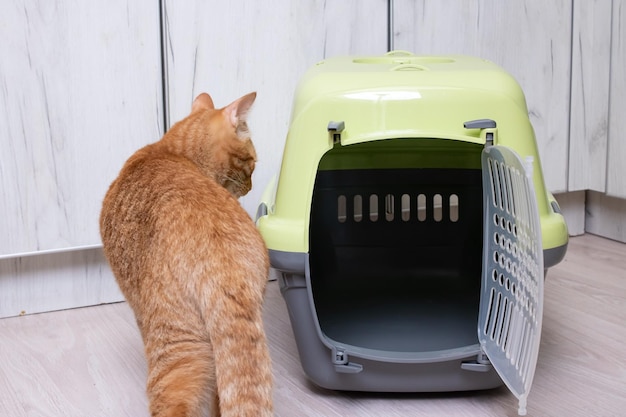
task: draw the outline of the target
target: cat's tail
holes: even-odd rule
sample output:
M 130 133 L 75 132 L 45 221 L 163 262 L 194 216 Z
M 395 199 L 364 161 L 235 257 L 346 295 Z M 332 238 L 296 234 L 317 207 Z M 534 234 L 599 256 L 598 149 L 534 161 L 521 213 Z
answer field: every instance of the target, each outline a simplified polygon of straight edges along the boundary
M 271 362 L 262 320 L 262 296 L 247 298 L 244 293 L 231 293 L 212 299 L 216 302 L 211 307 L 210 333 L 214 351 L 219 404 L 222 417 L 273 417 Z
M 151 417 L 195 417 L 205 416 L 208 410 L 211 416 L 219 416 L 216 390 L 215 385 L 215 370 L 212 358 L 212 348 L 205 335 L 199 334 L 192 329 L 189 323 L 176 323 L 176 319 L 162 323 L 152 323 L 151 330 L 148 337 L 144 339 L 148 366 L 147 392 L 150 403 Z M 193 316 L 187 316 L 190 322 L 194 321 Z

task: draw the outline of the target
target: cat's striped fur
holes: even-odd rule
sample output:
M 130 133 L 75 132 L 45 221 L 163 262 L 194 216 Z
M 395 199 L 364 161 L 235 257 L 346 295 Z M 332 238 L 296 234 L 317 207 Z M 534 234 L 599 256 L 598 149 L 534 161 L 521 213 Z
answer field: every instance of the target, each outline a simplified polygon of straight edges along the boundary
M 148 366 L 147 390 L 152 417 L 191 417 L 210 415 L 223 417 L 272 416 L 272 386 L 271 367 L 262 320 L 262 305 L 269 265 L 266 247 L 254 224 L 236 199 L 249 191 L 256 158 L 245 120 L 256 95 L 252 92 L 222 109 L 216 110 L 209 95 L 202 94 L 194 102 L 191 114 L 171 128 L 160 141 L 140 149 L 126 163 L 106 194 L 101 212 L 100 225 L 105 254 L 121 289 L 134 312 L 143 338 Z

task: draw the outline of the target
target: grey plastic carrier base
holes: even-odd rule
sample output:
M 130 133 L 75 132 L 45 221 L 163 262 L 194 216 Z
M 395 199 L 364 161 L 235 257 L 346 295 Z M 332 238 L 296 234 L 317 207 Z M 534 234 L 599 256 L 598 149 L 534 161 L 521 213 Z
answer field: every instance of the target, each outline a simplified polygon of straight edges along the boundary
M 397 330 L 405 326 L 410 326 L 416 315 L 425 314 L 416 310 L 413 314 L 396 315 L 393 319 L 394 326 L 381 326 L 370 330 L 354 327 L 354 316 L 362 313 L 365 309 L 350 303 L 347 295 L 341 304 L 343 313 L 335 316 L 344 318 L 344 324 L 339 319 L 335 323 L 335 333 L 342 336 L 342 340 L 353 340 L 356 345 L 342 344 L 321 333 L 313 311 L 305 275 L 283 271 L 279 279 L 281 292 L 286 302 L 303 369 L 311 381 L 320 387 L 337 390 L 381 392 L 445 392 L 489 389 L 501 386 L 503 382 L 491 365 L 478 363 L 477 359 L 481 351 L 475 331 L 477 304 L 467 305 L 468 314 L 458 310 L 459 317 L 465 316 L 471 323 L 460 324 L 449 316 L 430 321 L 436 312 L 428 312 L 431 330 L 425 329 L 417 334 Z M 289 254 L 271 251 L 271 257 L 286 269 L 296 269 L 307 262 L 305 254 Z M 430 333 L 451 334 L 453 339 L 446 342 L 454 347 L 465 340 L 467 347 L 433 350 L 433 346 L 423 345 L 430 340 L 436 340 L 445 345 L 442 339 L 411 336 Z M 370 306 L 369 315 L 379 317 L 381 323 L 391 324 L 389 305 L 403 306 L 397 301 L 393 304 L 385 303 L 380 307 Z M 386 341 L 398 346 L 405 345 L 406 352 L 384 351 Z M 420 346 L 427 350 L 419 352 L 409 351 Z M 370 343 L 381 344 L 372 348 L 363 348 Z M 459 327 L 457 332 L 449 326 Z

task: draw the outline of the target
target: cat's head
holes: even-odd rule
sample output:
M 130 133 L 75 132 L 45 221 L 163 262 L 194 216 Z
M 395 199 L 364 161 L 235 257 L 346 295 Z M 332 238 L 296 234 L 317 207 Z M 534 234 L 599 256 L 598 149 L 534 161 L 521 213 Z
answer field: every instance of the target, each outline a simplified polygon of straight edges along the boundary
M 193 102 L 191 114 L 185 119 L 173 126 L 164 139 L 170 142 L 170 149 L 173 145 L 186 157 L 195 163 L 204 174 L 214 179 L 236 197 L 243 196 L 250 191 L 252 184 L 251 177 L 255 167 L 256 159 L 256 153 L 250 137 L 246 119 L 249 111 L 256 97 L 256 93 L 247 94 L 222 109 L 215 109 L 211 98 L 208 94 L 202 93 Z

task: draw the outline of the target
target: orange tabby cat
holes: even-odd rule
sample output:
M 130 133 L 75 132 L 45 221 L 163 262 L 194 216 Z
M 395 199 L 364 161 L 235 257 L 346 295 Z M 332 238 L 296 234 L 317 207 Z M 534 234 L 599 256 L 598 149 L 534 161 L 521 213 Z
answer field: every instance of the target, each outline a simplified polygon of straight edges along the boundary
M 148 365 L 147 390 L 152 417 L 204 416 L 208 414 L 223 417 L 272 416 L 272 386 L 271 367 L 262 320 L 262 305 L 269 265 L 266 247 L 254 224 L 236 199 L 249 191 L 256 158 L 246 123 L 246 115 L 256 96 L 252 93 L 217 111 L 209 95 L 203 94 L 196 98 L 189 116 L 172 127 L 161 140 L 137 151 L 126 163 L 106 194 L 100 218 L 100 228 L 105 253 L 119 285 L 134 313 L 143 338 Z

